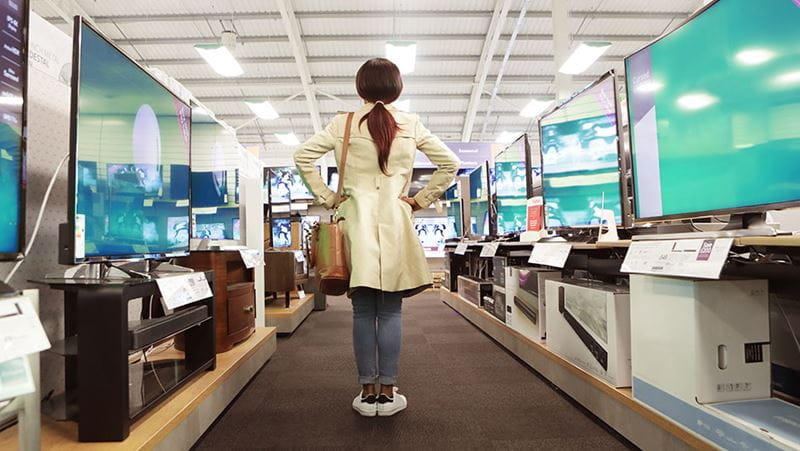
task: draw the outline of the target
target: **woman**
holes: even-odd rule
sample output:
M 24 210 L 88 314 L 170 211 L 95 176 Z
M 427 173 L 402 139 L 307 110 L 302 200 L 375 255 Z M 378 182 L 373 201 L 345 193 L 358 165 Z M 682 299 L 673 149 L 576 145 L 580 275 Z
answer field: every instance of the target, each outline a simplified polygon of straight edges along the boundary
M 349 295 L 352 299 L 354 349 L 362 391 L 353 401 L 352 407 L 363 416 L 391 416 L 407 407 L 407 400 L 395 387 L 402 336 L 401 306 L 403 297 L 412 296 L 431 286 L 432 280 L 423 249 L 414 230 L 413 212 L 427 207 L 439 198 L 455 177 L 459 164 L 457 157 L 422 125 L 417 116 L 399 111 L 391 105 L 401 94 L 403 83 L 398 67 L 387 59 L 375 58 L 366 62 L 357 72 L 356 89 L 365 104 L 354 114 L 343 185 L 343 201 L 337 206 L 350 256 L 351 277 Z M 339 166 L 347 115 L 339 114 L 326 128 L 303 144 L 295 154 L 295 162 L 301 176 L 318 203 L 330 208 L 337 207 L 336 194 L 324 183 L 313 163 L 333 149 Z M 407 195 L 417 148 L 439 167 L 427 186 L 411 199 Z

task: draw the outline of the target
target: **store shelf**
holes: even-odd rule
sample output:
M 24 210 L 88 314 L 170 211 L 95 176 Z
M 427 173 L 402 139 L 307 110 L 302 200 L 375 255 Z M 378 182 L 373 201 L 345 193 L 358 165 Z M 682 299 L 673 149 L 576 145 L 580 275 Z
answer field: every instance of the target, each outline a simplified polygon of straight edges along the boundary
M 310 314 L 313 310 L 314 306 L 314 294 L 306 294 L 302 299 L 292 299 L 290 307 L 286 308 L 282 299 L 273 302 L 265 308 L 266 326 L 276 328 L 278 334 L 290 334 L 294 332 Z
M 571 363 L 548 350 L 547 345 L 532 341 L 515 331 L 487 312 L 445 289 L 440 289 L 440 297 L 444 302 L 535 370 L 615 430 L 642 449 L 716 449 L 715 447 L 685 428 L 634 400 L 630 388 L 617 389 L 588 373 L 576 367 Z
M 185 385 L 167 400 L 149 412 L 132 426 L 129 437 L 124 442 L 81 443 L 77 441 L 78 436 L 77 423 L 70 421 L 57 421 L 43 417 L 41 440 L 43 449 L 76 450 L 132 450 L 160 448 L 167 449 L 189 449 L 222 412 L 241 390 L 274 353 L 277 345 L 275 328 L 258 328 L 252 336 L 229 351 L 217 355 L 217 366 L 215 370 L 206 372 Z M 0 432 L 0 450 L 16 449 L 17 426 Z
M 800 247 L 800 236 L 790 235 L 785 236 L 764 236 L 744 237 L 736 238 L 734 242 L 734 246 L 756 246 L 779 247 Z

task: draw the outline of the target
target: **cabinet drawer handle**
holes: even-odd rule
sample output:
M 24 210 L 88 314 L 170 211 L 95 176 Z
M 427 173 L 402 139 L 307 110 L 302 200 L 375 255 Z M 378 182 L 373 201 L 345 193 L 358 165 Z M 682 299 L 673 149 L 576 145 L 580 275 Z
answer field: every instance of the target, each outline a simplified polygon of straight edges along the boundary
M 248 306 L 244 308 L 244 312 L 247 313 L 253 313 L 254 311 L 254 306 Z

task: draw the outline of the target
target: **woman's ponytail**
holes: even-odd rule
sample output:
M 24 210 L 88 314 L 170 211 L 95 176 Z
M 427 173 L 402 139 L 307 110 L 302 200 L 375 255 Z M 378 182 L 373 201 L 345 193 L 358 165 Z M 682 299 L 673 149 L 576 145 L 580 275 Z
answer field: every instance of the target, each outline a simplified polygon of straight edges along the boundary
M 397 134 L 399 128 L 392 114 L 385 107 L 384 103 L 380 101 L 375 104 L 373 109 L 361 118 L 359 122 L 359 126 L 366 120 L 368 129 L 378 151 L 378 161 L 380 169 L 384 174 L 388 175 L 387 169 L 391 146 Z

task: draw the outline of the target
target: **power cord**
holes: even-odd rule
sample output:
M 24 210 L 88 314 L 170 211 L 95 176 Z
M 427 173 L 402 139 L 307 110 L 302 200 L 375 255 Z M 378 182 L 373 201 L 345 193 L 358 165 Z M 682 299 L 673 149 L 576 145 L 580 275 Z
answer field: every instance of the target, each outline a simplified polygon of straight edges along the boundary
M 25 255 L 29 254 L 37 237 L 38 233 L 44 213 L 46 207 L 55 182 L 65 162 L 69 161 L 69 152 L 61 160 L 52 176 L 47 189 L 44 195 L 32 234 L 24 253 Z M 17 262 L 4 280 L 7 285 L 24 261 L 22 259 Z

